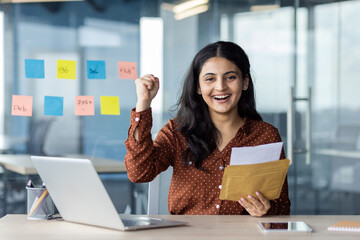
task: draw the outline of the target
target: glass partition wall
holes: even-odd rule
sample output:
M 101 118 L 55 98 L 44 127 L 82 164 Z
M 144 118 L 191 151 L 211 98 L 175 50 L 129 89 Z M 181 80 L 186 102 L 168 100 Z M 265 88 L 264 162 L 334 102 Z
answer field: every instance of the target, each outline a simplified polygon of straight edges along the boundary
M 174 109 L 184 76 L 195 53 L 208 43 L 220 40 L 234 41 L 244 48 L 250 59 L 254 79 L 257 107 L 263 118 L 279 129 L 287 156 L 291 161 L 288 177 L 292 214 L 359 214 L 360 188 L 360 124 L 359 69 L 356 64 L 360 59 L 360 33 L 359 0 L 340 1 L 288 0 L 213 0 L 203 4 L 202 13 L 180 18 L 174 11 L 174 6 L 184 1 L 170 0 L 154 1 L 126 0 L 46 3 L 0 4 L 4 50 L 0 53 L 4 67 L 1 97 L 4 103 L 3 124 L 5 142 L 9 143 L 2 150 L 2 155 L 27 154 L 68 155 L 77 154 L 123 161 L 126 151 L 124 144 L 127 134 L 131 109 L 136 105 L 136 95 L 133 80 L 119 78 L 118 61 L 137 62 L 138 74 L 150 71 L 141 56 L 147 51 L 142 43 L 151 33 L 142 34 L 141 19 L 145 17 L 155 18 L 162 21 L 163 35 L 162 64 L 157 70 L 161 76 L 162 99 L 156 102 L 153 135 L 176 113 Z M 100 175 L 119 212 L 146 213 L 148 185 L 130 184 L 125 174 Z M 13 188 L 23 189 L 27 176 L 19 176 L 6 169 L 0 173 L 0 217 L 6 213 L 25 212 L 24 193 Z M 11 112 L 13 95 L 33 96 L 33 113 L 31 117 L 13 116 Z M 155 185 L 158 212 L 167 214 L 166 199 L 171 171 L 160 176 Z M 79 95 L 94 96 L 95 111 L 93 116 L 76 116 L 74 110 L 73 98 Z M 45 79 L 29 79 L 25 77 L 25 59 L 43 59 L 45 63 Z M 63 116 L 44 116 L 44 96 L 60 96 L 64 98 Z M 56 75 L 56 64 L 59 59 L 76 61 L 76 80 L 58 79 Z M 101 60 L 106 62 L 106 78 L 98 80 L 87 79 L 87 60 Z M 119 96 L 120 115 L 101 115 L 100 96 Z M 39 136 L 37 129 L 41 129 L 44 134 Z M 9 188 L 8 194 L 4 196 L 5 188 Z M 20 184 L 14 184 L 21 178 Z
M 292 162 L 288 175 L 292 214 L 359 214 L 360 208 L 356 204 L 359 200 L 358 186 L 360 180 L 358 176 L 360 155 L 360 138 L 359 127 L 360 102 L 357 92 L 359 71 L 355 64 L 359 59 L 359 27 L 360 19 L 358 15 L 360 1 L 212 1 L 208 11 L 199 15 L 179 21 L 174 20 L 172 12 L 162 8 L 165 28 L 165 44 L 164 91 L 174 97 L 180 83 L 178 72 L 183 73 L 194 53 L 206 44 L 218 40 L 229 40 L 238 43 L 249 55 L 255 87 L 257 107 L 265 121 L 270 122 L 278 128 L 282 137 L 287 156 Z M 164 112 L 175 102 L 175 98 L 164 99 Z M 173 48 L 174 44 L 195 51 L 178 53 L 179 48 Z M 185 66 L 179 58 L 188 60 Z M 188 31 L 177 31 L 181 26 Z
M 11 159 L 12 155 L 21 155 L 78 156 L 123 161 L 126 151 L 124 144 L 130 122 L 130 110 L 135 106 L 136 98 L 134 81 L 130 79 L 120 79 L 118 62 L 136 62 L 140 70 L 140 22 L 142 1 L 77 1 L 71 2 L 0 4 L 0 11 L 4 12 L 4 29 L 5 48 L 3 54 L 5 61 L 5 90 L 2 98 L 5 103 L 5 111 L 1 113 L 5 116 L 5 137 L 16 140 L 8 149 L 4 149 L 5 158 Z M 24 212 L 26 192 L 24 191 L 27 179 L 35 180 L 37 176 L 25 176 L 9 171 L 4 171 L 5 184 L 0 209 L 0 215 L 7 213 Z M 120 174 L 100 174 L 102 179 L 118 211 L 135 213 L 135 201 L 133 192 L 136 187 L 130 183 L 125 173 Z M 32 116 L 16 116 L 12 114 L 13 96 L 32 96 Z M 76 96 L 93 96 L 93 113 L 85 116 L 77 115 L 75 111 Z M 28 78 L 26 70 L 26 59 L 35 60 L 43 60 L 44 77 Z M 102 96 L 118 98 L 120 113 L 103 115 L 101 101 Z M 104 61 L 103 76 L 98 78 L 89 77 L 88 61 Z M 66 65 L 59 65 L 59 60 L 73 61 L 75 69 L 72 77 L 59 77 L 60 68 L 67 70 L 71 68 Z M 47 110 L 56 109 L 54 103 L 46 102 L 46 97 L 57 97 L 62 103 L 62 109 L 53 114 L 46 114 Z

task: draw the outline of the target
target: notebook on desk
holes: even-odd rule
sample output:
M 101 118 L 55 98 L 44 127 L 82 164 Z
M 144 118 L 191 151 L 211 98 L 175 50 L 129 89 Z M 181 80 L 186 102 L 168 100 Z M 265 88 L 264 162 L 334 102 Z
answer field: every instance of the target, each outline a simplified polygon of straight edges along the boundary
M 183 225 L 188 224 L 185 222 L 173 221 L 165 219 L 149 217 L 145 216 L 118 214 L 96 171 L 93 166 L 90 160 L 86 159 L 50 157 L 31 156 L 31 159 L 41 178 L 45 184 L 59 212 L 64 220 L 72 222 L 85 224 L 114 229 L 126 231 L 127 230 L 132 230 Z
M 332 225 L 327 228 L 330 231 L 343 231 L 356 232 L 360 232 L 360 221 L 338 221 L 338 222 Z

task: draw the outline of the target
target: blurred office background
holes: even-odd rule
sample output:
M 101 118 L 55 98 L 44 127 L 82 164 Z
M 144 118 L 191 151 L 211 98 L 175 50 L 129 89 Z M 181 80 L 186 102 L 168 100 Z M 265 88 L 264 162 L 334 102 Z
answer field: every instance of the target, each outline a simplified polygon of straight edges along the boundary
M 160 77 L 161 89 L 153 105 L 154 118 L 153 137 L 175 112 L 171 110 L 176 102 L 185 73 L 196 52 L 209 43 L 220 40 L 234 41 L 245 49 L 250 59 L 256 94 L 257 106 L 264 119 L 277 127 L 281 134 L 287 156 L 292 162 L 288 175 L 290 197 L 292 202 L 292 214 L 360 214 L 360 93 L 360 69 L 358 65 L 360 58 L 360 0 L 337 1 L 333 0 L 210 0 L 190 1 L 168 0 L 134 0 L 34 1 L 0 0 L 0 149 L 2 157 L 15 154 L 62 155 L 77 154 L 123 161 L 126 153 L 124 142 L 127 136 L 131 109 L 136 105 L 136 94 L 133 80 L 118 79 L 117 61 L 136 62 L 139 75 L 151 72 Z M 148 198 L 151 202 L 150 213 L 167 213 L 167 194 L 171 169 L 149 185 L 133 184 L 128 181 L 126 174 L 100 174 L 102 179 L 116 207 L 119 212 L 147 213 Z M 28 178 L 37 176 L 24 176 L 0 167 L 0 217 L 8 213 L 25 213 L 25 185 Z M 11 116 L 12 95 L 34 96 L 33 117 Z M 64 96 L 64 115 L 60 117 L 51 117 L 43 115 L 43 99 L 45 95 Z M 95 116 L 75 116 L 73 100 L 76 95 L 90 95 L 95 97 Z M 77 60 L 77 80 L 56 79 L 56 63 L 58 59 Z M 45 79 L 25 79 L 25 59 L 45 59 Z M 106 80 L 88 80 L 86 73 L 86 60 L 106 60 Z M 120 116 L 109 116 L 100 114 L 100 96 L 120 96 Z M 184 2 L 198 3 L 189 10 L 178 10 L 177 6 Z

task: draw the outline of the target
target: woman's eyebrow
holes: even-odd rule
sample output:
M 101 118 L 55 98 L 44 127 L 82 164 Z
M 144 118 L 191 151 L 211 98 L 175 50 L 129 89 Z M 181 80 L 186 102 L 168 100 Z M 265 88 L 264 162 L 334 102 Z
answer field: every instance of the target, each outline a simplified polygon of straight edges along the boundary
M 210 75 L 217 75 L 214 73 L 206 73 L 202 76 L 204 77 Z
M 232 74 L 230 73 L 240 74 L 236 71 L 230 70 L 232 71 L 228 71 L 223 74 L 223 75 Z M 206 73 L 201 77 L 204 77 L 210 75 L 212 76 L 217 74 L 213 73 Z
M 230 74 L 233 73 L 238 74 L 238 72 L 236 71 L 227 71 L 229 72 L 225 72 L 224 75 Z

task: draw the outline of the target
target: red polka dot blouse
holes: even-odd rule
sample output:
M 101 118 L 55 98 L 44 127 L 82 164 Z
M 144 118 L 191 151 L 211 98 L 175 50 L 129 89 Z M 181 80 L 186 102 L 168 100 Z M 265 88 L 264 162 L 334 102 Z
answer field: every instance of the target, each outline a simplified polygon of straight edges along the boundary
M 151 109 L 140 112 L 136 112 L 134 108 L 131 113 L 131 122 L 128 134 L 128 138 L 125 143 L 127 149 L 127 153 L 125 157 L 125 163 L 129 179 L 133 182 L 150 182 L 160 173 L 169 167 L 173 167 L 173 172 L 168 197 L 168 209 L 170 214 L 216 215 L 225 215 L 248 214 L 244 208 L 236 201 L 219 200 L 219 196 L 224 169 L 230 162 L 231 149 L 235 147 L 252 146 L 282 141 L 277 129 L 268 123 L 261 121 L 256 121 L 245 119 L 244 125 L 240 128 L 235 136 L 222 151 L 215 149 L 209 157 L 203 161 L 203 167 L 208 171 L 203 171 L 196 168 L 190 160 L 187 166 L 183 165 L 182 152 L 186 150 L 188 146 L 184 137 L 180 132 L 176 130 L 177 125 L 174 119 L 170 120 L 159 132 L 153 142 L 151 134 L 152 120 L 152 114 Z M 279 198 L 271 201 L 271 207 L 266 215 L 286 215 L 290 214 L 290 201 L 288 195 L 288 185 L 286 179 L 283 186 L 281 194 Z M 134 138 L 134 134 L 136 127 L 138 130 L 138 141 Z M 281 159 L 285 158 L 284 151 L 282 151 Z

